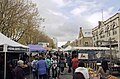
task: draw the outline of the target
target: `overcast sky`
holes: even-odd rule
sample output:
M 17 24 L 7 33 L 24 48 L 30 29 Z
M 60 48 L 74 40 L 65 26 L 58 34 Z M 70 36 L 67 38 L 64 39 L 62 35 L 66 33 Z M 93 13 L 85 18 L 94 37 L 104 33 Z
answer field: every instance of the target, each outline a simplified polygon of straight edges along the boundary
M 91 29 L 98 25 L 98 21 L 101 21 L 102 19 L 102 8 L 103 10 L 103 14 L 104 20 L 108 19 L 108 18 L 118 12 L 120 5 L 119 7 L 120 0 L 31 0 L 37 4 L 37 7 L 41 16 L 41 17 L 45 18 L 45 22 L 43 23 L 42 24 L 43 28 L 45 25 L 44 31 L 49 35 L 55 38 L 56 38 L 59 43 L 59 46 L 67 41 L 71 41 L 77 38 L 78 38 L 79 28 L 79 27 L 83 27 L 83 29 Z

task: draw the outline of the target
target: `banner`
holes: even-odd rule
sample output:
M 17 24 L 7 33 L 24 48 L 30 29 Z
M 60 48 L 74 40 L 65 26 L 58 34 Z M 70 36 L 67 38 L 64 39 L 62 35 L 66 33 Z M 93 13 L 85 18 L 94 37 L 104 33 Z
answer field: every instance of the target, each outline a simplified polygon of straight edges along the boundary
M 88 59 L 88 54 L 86 53 L 79 53 L 78 55 L 78 59 Z

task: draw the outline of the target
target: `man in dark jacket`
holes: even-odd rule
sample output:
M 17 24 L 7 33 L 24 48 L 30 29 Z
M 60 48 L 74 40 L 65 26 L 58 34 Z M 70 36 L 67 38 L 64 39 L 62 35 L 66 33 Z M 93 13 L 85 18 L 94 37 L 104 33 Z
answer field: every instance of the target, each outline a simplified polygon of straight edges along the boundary
M 15 75 L 14 78 L 15 79 L 26 79 L 24 74 L 24 70 L 21 68 L 24 67 L 24 62 L 21 60 L 20 59 L 17 63 L 17 65 L 14 70 Z
M 67 57 L 67 61 L 68 69 L 68 73 L 72 72 L 71 71 L 72 63 L 71 62 L 72 58 L 70 52 Z

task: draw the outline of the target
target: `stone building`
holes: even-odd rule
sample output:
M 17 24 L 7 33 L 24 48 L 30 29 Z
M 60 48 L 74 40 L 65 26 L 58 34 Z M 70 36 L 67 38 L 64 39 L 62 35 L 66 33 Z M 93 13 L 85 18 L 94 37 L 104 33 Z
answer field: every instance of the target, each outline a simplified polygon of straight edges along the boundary
M 77 47 L 92 47 L 93 46 L 92 39 L 92 30 L 90 29 L 82 29 L 82 27 L 80 27 L 80 29 L 78 39 L 74 39 L 76 40 L 70 42 L 70 41 L 65 44 L 66 47 L 70 45 L 70 46 Z
M 99 21 L 98 26 L 96 26 L 96 27 L 92 29 L 93 39 L 93 45 L 96 46 L 109 47 L 110 43 L 111 40 L 111 46 L 114 48 L 118 49 L 119 51 L 120 47 L 120 13 L 116 13 L 116 14 L 107 19 L 108 20 L 103 21 Z
M 82 27 L 80 27 L 80 29 L 79 36 L 77 42 L 78 40 L 78 46 L 81 47 L 92 47 L 93 46 L 92 37 L 92 30 L 90 29 L 82 29 Z

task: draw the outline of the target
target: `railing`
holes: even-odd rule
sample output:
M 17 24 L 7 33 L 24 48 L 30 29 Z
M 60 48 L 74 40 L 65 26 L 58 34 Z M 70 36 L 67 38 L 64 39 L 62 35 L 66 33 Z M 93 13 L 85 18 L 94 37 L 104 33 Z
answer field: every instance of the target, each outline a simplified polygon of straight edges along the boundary
M 97 61 L 84 61 L 85 65 L 86 68 L 90 68 L 89 67 L 96 71 L 97 71 L 99 66 L 97 65 Z M 111 63 L 111 66 L 110 63 L 108 63 L 109 69 L 109 73 L 111 74 L 115 74 L 113 73 L 118 74 L 120 73 L 120 67 L 114 67 L 114 63 Z
M 86 68 L 90 68 L 89 67 L 95 70 L 98 70 L 97 62 L 95 61 L 84 61 L 85 65 Z

